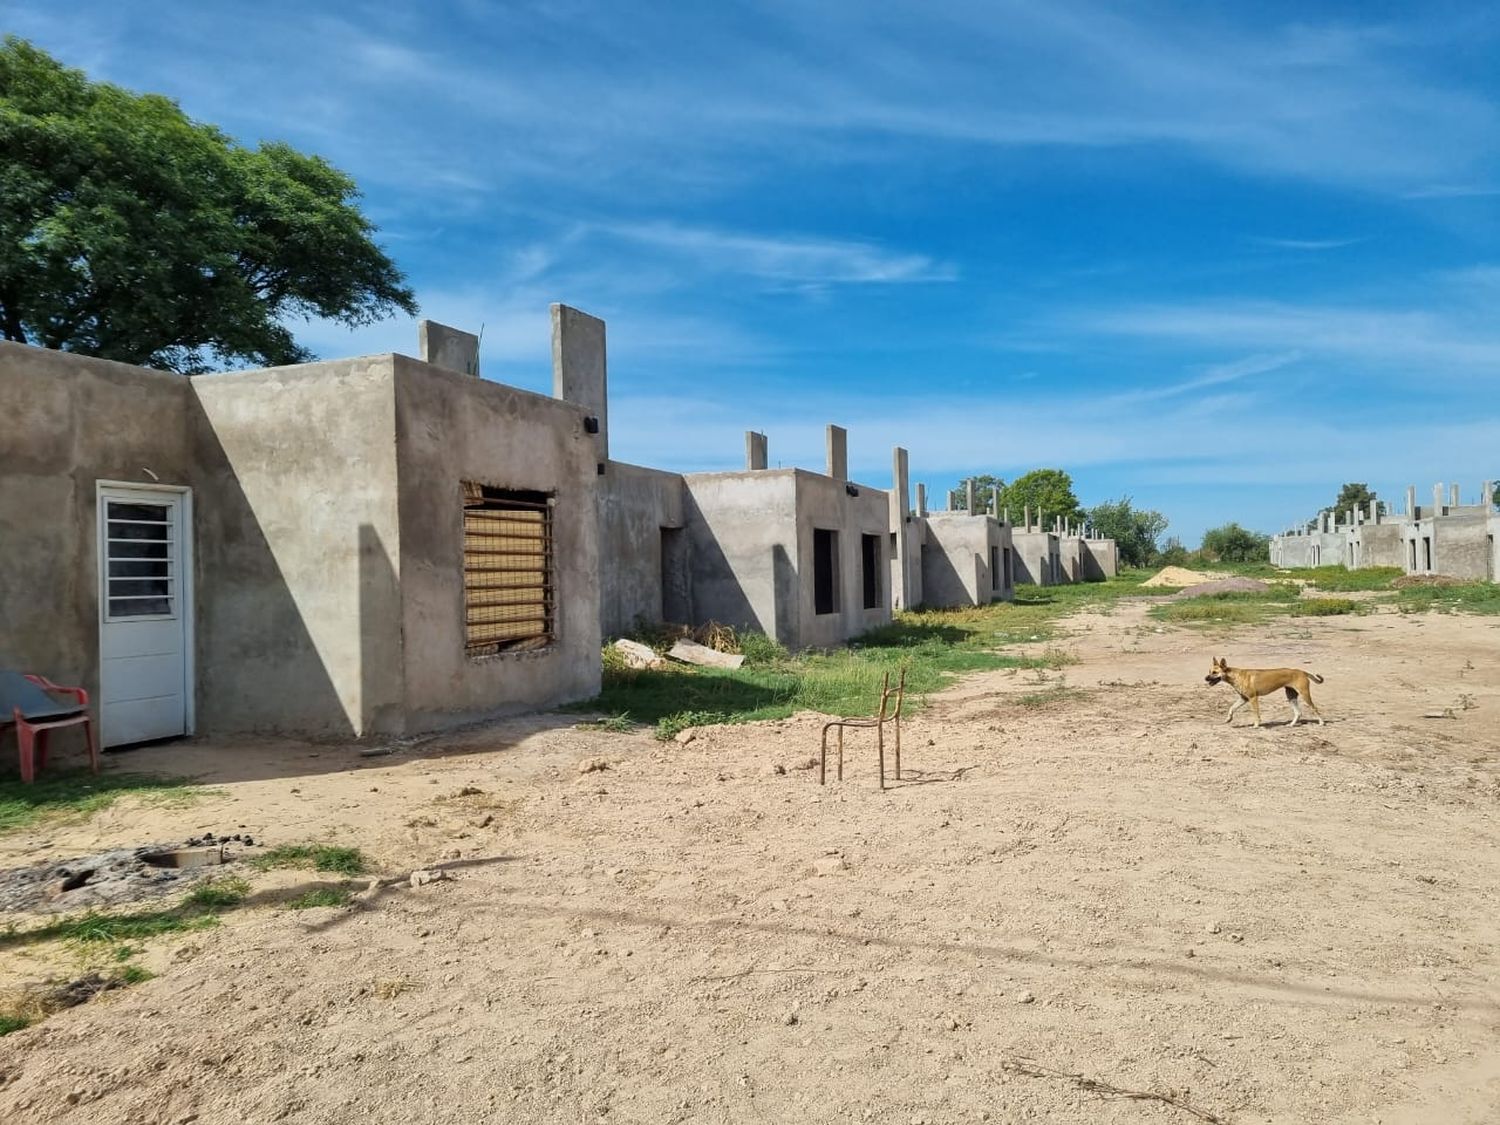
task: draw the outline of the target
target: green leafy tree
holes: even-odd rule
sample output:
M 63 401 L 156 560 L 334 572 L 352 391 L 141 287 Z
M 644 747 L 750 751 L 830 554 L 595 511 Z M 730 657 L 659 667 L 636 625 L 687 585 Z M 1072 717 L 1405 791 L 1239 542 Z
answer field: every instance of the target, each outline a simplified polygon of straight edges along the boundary
M 1244 563 L 1269 561 L 1270 536 L 1241 527 L 1238 523 L 1232 522 L 1204 532 L 1201 550 L 1206 557 L 1214 561 Z
M 1346 519 L 1351 508 L 1358 508 L 1368 517 L 1370 501 L 1377 499 L 1366 483 L 1360 482 L 1347 482 L 1342 487 L 1332 506 L 1323 508 L 1319 514 L 1332 511 L 1338 519 Z M 1388 510 L 1384 501 L 1378 501 L 1380 514 L 1385 514 Z M 1307 525 L 1310 529 L 1317 526 L 1318 520 L 1314 519 Z
M 1120 560 L 1126 566 L 1141 567 L 1153 564 L 1159 552 L 1157 541 L 1168 525 L 1168 518 L 1156 511 L 1135 508 L 1129 496 L 1118 500 L 1101 503 L 1089 509 L 1086 515 L 1087 522 L 1102 536 L 1115 540 Z
M 970 480 L 974 482 L 976 489 L 976 505 L 978 513 L 997 514 L 993 510 L 993 490 L 997 488 L 1005 489 L 1004 479 L 988 474 L 978 474 L 972 477 L 961 480 L 957 487 L 954 506 L 956 510 L 967 510 L 967 487 Z
M 1002 489 L 1000 497 L 1001 506 L 1009 510 L 1012 520 L 1022 520 L 1025 508 L 1029 506 L 1033 520 L 1037 520 L 1040 513 L 1050 523 L 1053 517 L 1060 516 L 1075 522 L 1082 522 L 1084 512 L 1073 490 L 1073 483 L 1069 474 L 1061 469 L 1038 469 L 1024 474 Z
M 1190 555 L 1179 537 L 1173 536 L 1165 540 L 1155 560 L 1155 565 L 1168 566 L 1185 566 L 1190 560 Z
M 220 364 L 278 365 L 312 358 L 287 327 L 288 320 L 322 317 L 356 327 L 417 307 L 401 273 L 372 240 L 375 228 L 357 207 L 358 189 L 350 178 L 321 159 L 276 142 L 246 149 L 212 126 L 192 121 L 169 99 L 92 81 L 21 39 L 6 37 L 0 57 L 0 333 L 12 340 L 192 373 Z

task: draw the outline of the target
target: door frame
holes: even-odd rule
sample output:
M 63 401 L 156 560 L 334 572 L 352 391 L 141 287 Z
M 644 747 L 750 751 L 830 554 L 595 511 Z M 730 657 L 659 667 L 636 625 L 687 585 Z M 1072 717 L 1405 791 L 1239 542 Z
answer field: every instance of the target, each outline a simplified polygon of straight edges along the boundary
M 196 676 L 195 641 L 196 596 L 194 574 L 194 542 L 195 536 L 193 492 L 189 486 L 98 479 L 96 483 L 95 547 L 97 616 L 99 632 L 95 648 L 100 670 L 101 695 L 97 707 L 100 718 L 99 744 L 104 745 L 102 706 L 102 660 L 103 629 L 107 612 L 105 580 L 107 576 L 105 557 L 106 520 L 105 492 L 165 493 L 180 496 L 183 529 L 180 541 L 179 607 L 183 624 L 184 710 L 184 736 L 196 734 Z

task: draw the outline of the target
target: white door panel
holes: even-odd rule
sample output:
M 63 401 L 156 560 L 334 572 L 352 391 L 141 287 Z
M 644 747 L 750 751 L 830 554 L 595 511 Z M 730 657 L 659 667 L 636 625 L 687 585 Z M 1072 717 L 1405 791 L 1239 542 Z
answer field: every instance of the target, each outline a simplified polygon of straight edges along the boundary
M 185 541 L 190 532 L 185 516 L 185 495 L 181 492 L 103 487 L 99 489 L 100 601 L 100 711 L 102 744 L 108 747 L 187 733 L 190 694 L 187 640 L 191 612 L 184 581 Z

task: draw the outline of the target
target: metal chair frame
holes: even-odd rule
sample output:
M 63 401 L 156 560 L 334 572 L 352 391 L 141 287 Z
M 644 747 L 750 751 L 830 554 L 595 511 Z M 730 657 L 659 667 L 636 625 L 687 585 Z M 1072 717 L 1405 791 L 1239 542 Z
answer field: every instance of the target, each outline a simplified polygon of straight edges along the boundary
M 906 671 L 904 666 L 900 672 L 897 687 L 892 689 L 888 670 L 883 678 L 879 710 L 876 718 L 861 718 L 834 720 L 827 723 L 822 727 L 819 781 L 821 786 L 826 783 L 828 748 L 828 731 L 836 728 L 837 769 L 836 776 L 838 781 L 843 781 L 844 751 L 844 728 L 874 729 L 877 737 L 877 751 L 879 770 L 879 789 L 886 789 L 885 751 L 885 727 L 888 722 L 894 727 L 894 772 L 896 780 L 901 780 L 901 718 L 904 702 Z M 887 714 L 893 695 L 895 703 L 894 712 Z

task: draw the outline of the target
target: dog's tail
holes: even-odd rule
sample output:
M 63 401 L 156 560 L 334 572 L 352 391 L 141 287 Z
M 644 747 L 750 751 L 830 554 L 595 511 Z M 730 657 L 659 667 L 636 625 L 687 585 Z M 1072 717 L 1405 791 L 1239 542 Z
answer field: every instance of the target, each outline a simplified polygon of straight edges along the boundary
M 1309 678 L 1315 682 L 1320 684 L 1324 682 L 1324 678 L 1316 673 L 1308 672 Z

